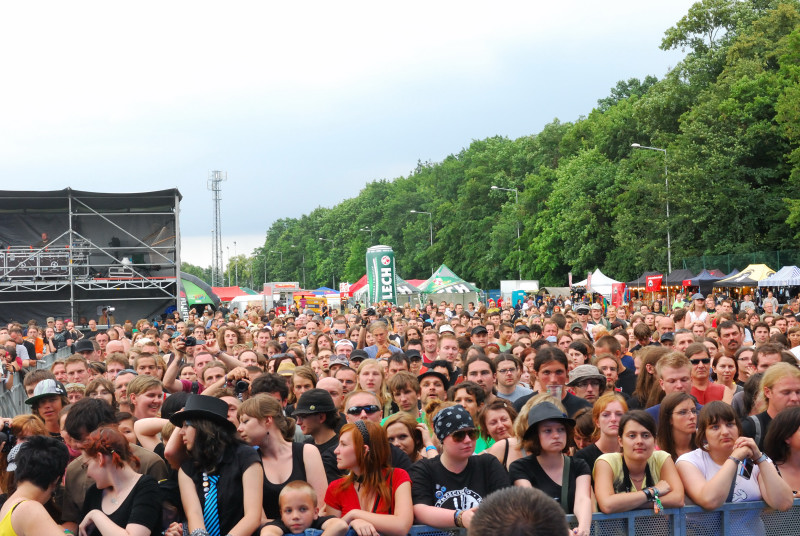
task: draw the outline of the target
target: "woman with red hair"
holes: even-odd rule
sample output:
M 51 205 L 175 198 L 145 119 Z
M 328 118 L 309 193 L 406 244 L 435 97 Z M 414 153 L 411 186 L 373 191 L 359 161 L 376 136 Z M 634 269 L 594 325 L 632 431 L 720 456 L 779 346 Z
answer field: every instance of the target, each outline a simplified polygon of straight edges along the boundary
M 329 486 L 325 497 L 326 513 L 342 518 L 360 536 L 374 535 L 403 536 L 407 534 L 413 522 L 413 509 L 410 477 L 405 470 L 390 467 L 391 451 L 385 430 L 376 423 L 365 421 L 357 421 L 343 426 L 340 432 L 339 446 L 334 450 L 339 470 L 350 470 L 349 476 L 333 481 Z
M 86 472 L 95 482 L 86 493 L 83 520 L 80 525 L 80 534 L 103 536 L 124 533 L 131 535 L 143 536 L 161 533 L 161 504 L 158 484 L 151 476 L 139 474 L 134 468 L 139 466 L 139 460 L 133 454 L 125 436 L 114 427 L 101 427 L 93 432 L 89 437 L 84 448 L 86 459 Z

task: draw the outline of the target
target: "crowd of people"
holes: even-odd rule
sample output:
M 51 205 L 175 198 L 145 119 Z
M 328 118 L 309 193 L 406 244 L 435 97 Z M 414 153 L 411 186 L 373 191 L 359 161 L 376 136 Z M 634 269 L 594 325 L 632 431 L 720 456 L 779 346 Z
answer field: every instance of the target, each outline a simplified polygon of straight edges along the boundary
M 417 308 L 383 304 L 344 311 L 215 311 L 100 327 L 93 321 L 80 329 L 58 317 L 0 328 L 5 388 L 21 376 L 31 413 L 3 416 L 0 535 L 104 535 L 276 536 L 314 529 L 325 535 L 406 535 L 413 524 L 467 528 L 471 534 L 590 534 L 593 512 L 654 511 L 694 504 L 711 511 L 726 502 L 762 501 L 779 511 L 789 509 L 800 491 L 800 307 L 796 298 L 760 309 L 724 297 L 695 294 L 669 304 L 640 302 L 617 308 L 586 296 L 504 304 L 427 304 Z M 758 510 L 733 511 L 733 533 L 758 534 L 765 532 Z M 36 361 L 67 346 L 69 356 L 42 368 Z M 569 528 L 564 514 L 574 514 L 576 522 Z M 709 523 L 690 514 L 689 523 Z

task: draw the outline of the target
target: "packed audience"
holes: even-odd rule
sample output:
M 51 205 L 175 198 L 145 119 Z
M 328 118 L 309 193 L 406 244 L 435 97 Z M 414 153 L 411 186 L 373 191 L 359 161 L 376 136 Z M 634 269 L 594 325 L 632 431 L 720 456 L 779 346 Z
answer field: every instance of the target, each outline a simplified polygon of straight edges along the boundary
M 654 513 L 693 504 L 712 511 L 726 502 L 764 501 L 772 509 L 787 510 L 800 490 L 800 305 L 795 297 L 783 304 L 680 293 L 670 304 L 655 295 L 618 308 L 587 296 L 529 297 L 516 303 L 395 305 L 319 311 L 211 310 L 106 326 L 54 318 L 0 327 L 4 390 L 21 380 L 30 412 L 2 416 L 0 534 L 281 536 L 316 529 L 325 535 L 406 535 L 413 524 L 467 528 L 471 534 L 523 534 L 534 525 L 550 534 L 590 535 L 593 512 L 614 513 L 646 508 Z M 734 531 L 750 535 L 764 533 L 759 509 L 732 512 Z M 555 512 L 576 516 L 571 527 Z

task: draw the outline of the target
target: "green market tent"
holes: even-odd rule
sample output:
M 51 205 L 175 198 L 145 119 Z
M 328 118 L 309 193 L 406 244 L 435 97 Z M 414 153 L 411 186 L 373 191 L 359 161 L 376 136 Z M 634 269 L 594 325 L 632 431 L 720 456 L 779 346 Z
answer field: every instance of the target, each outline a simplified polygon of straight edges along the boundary
M 435 273 L 427 280 L 418 287 L 421 293 L 426 294 L 440 294 L 444 293 L 453 294 L 461 294 L 473 292 L 480 292 L 480 290 L 472 284 L 462 279 L 446 266 L 443 263 Z

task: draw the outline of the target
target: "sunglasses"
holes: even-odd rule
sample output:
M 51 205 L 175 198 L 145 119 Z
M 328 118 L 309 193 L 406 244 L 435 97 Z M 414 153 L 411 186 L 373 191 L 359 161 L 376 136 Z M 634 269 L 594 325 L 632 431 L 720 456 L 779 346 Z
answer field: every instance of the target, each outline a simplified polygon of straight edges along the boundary
M 352 406 L 347 409 L 347 414 L 353 416 L 357 416 L 364 412 L 368 414 L 373 414 L 381 410 L 380 406 L 372 404 L 374 405 L 356 406 Z
M 467 436 L 473 441 L 477 440 L 479 434 L 476 429 L 471 429 L 467 430 L 466 429 L 462 430 L 458 430 L 449 436 L 456 442 L 463 442 Z
M 711 358 L 702 358 L 700 359 L 691 359 L 690 361 L 692 365 L 705 364 L 709 364 L 711 360 L 709 359 Z

